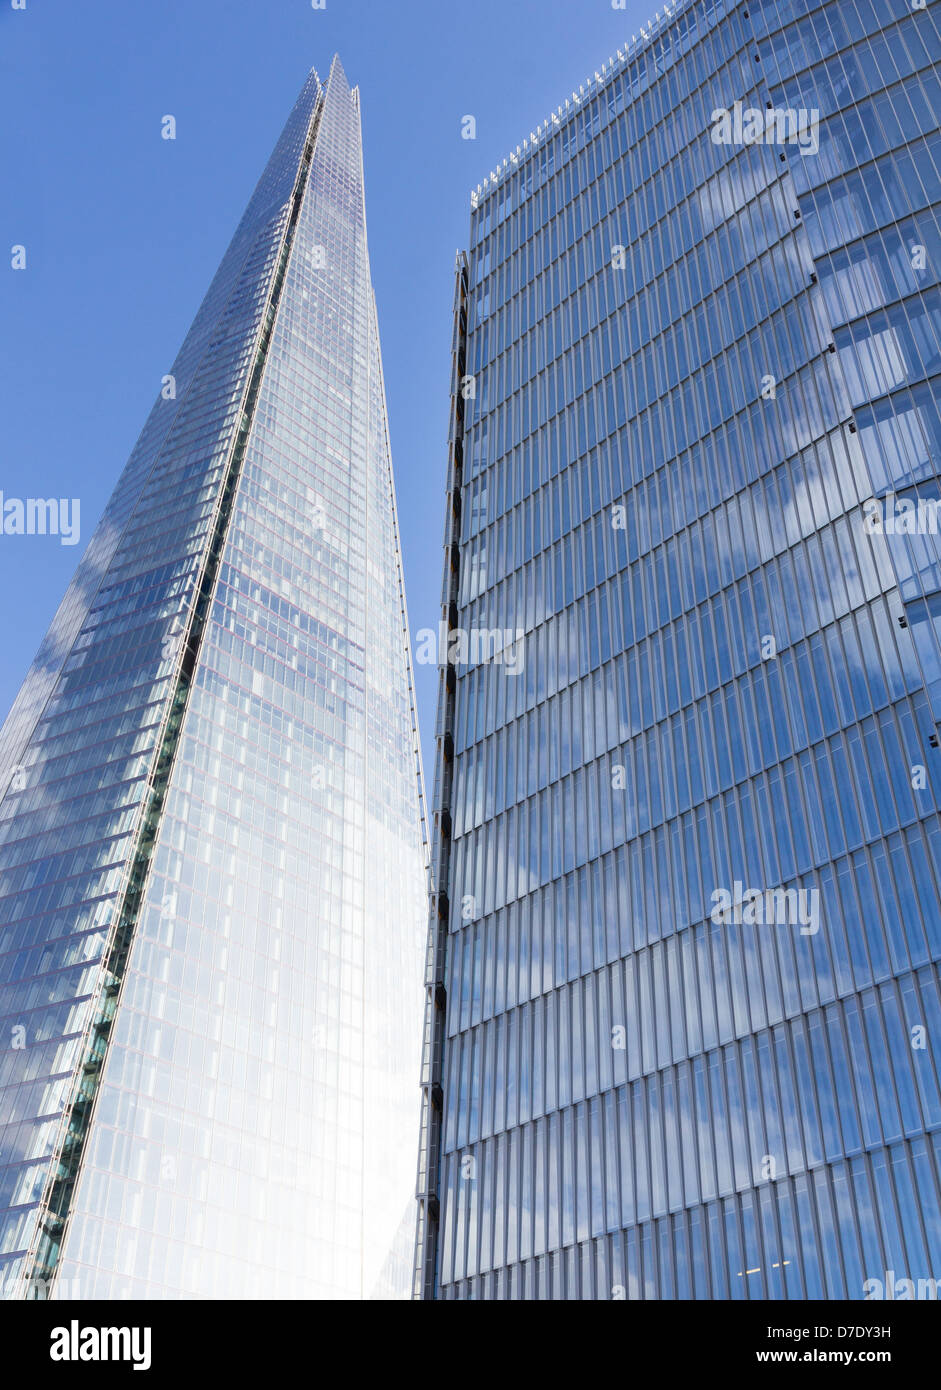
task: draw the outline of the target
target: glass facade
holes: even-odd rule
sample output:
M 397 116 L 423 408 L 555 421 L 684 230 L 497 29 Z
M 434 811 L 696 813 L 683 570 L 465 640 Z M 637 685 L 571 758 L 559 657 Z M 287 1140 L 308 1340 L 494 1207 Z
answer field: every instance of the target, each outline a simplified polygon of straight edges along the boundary
M 9 775 L 0 809 L 0 1268 L 6 1296 L 205 1298 L 393 1297 L 410 1291 L 414 1231 L 414 1077 L 420 1049 L 422 948 L 427 898 L 420 767 L 379 343 L 365 228 L 359 98 L 335 58 L 325 85 L 311 72 L 61 608 L 0 737 L 0 761 Z
M 472 196 L 469 256 L 458 260 L 443 615 L 448 633 L 522 633 L 514 660 L 456 658 L 441 669 L 416 1292 L 441 1299 L 782 1299 L 879 1297 L 887 1279 L 941 1280 L 941 1004 L 937 963 L 941 954 L 941 751 L 941 542 L 930 521 L 941 484 L 941 38 L 934 8 L 901 0 L 692 0 L 658 22 L 551 116 Z

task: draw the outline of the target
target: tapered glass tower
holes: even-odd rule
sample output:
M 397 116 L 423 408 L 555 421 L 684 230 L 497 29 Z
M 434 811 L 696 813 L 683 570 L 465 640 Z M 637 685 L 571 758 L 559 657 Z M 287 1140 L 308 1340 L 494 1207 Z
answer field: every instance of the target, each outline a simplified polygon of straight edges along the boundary
M 420 1048 L 422 942 L 427 911 L 419 759 L 377 323 L 367 249 L 358 93 L 335 58 L 326 84 L 311 73 L 1 734 L 0 749 L 0 1269 L 8 1297 L 39 1290 L 88 1297 L 384 1297 L 408 1292 L 414 1236 L 414 1076 Z
M 447 659 L 441 679 L 421 1163 L 418 1292 L 439 1298 L 758 1299 L 926 1297 L 941 1274 L 941 1006 L 937 968 L 941 953 L 941 538 L 941 46 L 935 5 L 902 0 L 694 0 L 670 7 L 524 141 L 473 194 L 469 254 L 458 263 L 443 620 Z

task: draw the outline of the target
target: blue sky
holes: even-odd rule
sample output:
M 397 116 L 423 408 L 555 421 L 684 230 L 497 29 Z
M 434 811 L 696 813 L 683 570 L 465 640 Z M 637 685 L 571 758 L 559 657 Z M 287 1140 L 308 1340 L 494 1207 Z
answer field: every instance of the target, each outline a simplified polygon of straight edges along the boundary
M 65 547 L 54 537 L 0 536 L 0 718 L 4 717 L 132 446 L 310 66 L 325 76 L 337 50 L 350 80 L 361 88 L 371 265 L 377 295 L 412 632 L 438 623 L 454 252 L 467 241 L 470 189 L 654 12 L 650 0 L 627 0 L 623 11 L 604 0 L 332 0 L 320 11 L 305 0 L 27 0 L 24 11 L 0 0 L 0 485 L 7 497 L 58 496 L 81 499 L 81 545 Z M 427 779 L 432 776 L 435 675 L 425 666 L 417 674 Z M 12 271 L 10 247 L 26 246 L 26 270 Z M 161 117 L 176 117 L 177 140 L 161 140 Z M 477 139 L 461 139 L 461 118 L 475 116 Z

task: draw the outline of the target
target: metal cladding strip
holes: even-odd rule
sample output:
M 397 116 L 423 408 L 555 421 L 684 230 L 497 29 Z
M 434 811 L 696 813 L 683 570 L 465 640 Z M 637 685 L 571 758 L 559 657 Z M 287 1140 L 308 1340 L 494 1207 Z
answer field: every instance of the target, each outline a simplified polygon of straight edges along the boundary
M 418 1299 L 434 1299 L 436 1290 L 438 1242 L 440 1211 L 439 1180 L 443 1106 L 442 1067 L 446 1026 L 446 979 L 450 909 L 449 878 L 452 772 L 454 752 L 453 733 L 456 675 L 447 653 L 438 652 L 440 672 L 436 736 L 437 770 L 435 778 L 430 912 L 426 970 L 426 1010 L 422 1068 L 422 1112 L 416 1192 L 419 1206 L 413 1296 Z M 459 252 L 456 260 L 455 279 L 448 492 L 445 528 L 445 556 L 442 595 L 443 627 L 450 631 L 457 626 L 460 567 L 459 547 L 462 504 L 464 417 L 462 386 L 466 364 L 468 269 L 466 253 Z
M 167 787 L 179 740 L 201 643 L 214 597 L 222 555 L 255 408 L 308 177 L 324 98 L 322 92 L 312 113 L 290 204 L 277 264 L 261 323 L 254 360 L 241 405 L 241 417 L 215 507 L 215 515 L 194 599 L 181 643 L 175 683 L 148 782 L 150 789 L 140 823 L 115 925 L 104 959 L 96 992 L 96 1001 L 70 1099 L 64 1111 L 52 1165 L 27 1260 L 22 1296 L 28 1299 L 31 1290 L 45 1289 L 55 1277 L 70 1215 L 71 1204 L 93 1116 L 112 1027 L 117 1010 L 161 818 Z

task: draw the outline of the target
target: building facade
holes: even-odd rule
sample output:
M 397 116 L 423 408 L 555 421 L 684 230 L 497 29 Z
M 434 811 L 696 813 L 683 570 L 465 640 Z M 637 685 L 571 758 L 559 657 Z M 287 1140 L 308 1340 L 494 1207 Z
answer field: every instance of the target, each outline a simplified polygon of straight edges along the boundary
M 936 517 L 941 475 L 941 38 L 933 5 L 903 0 L 691 0 L 653 23 L 527 138 L 472 195 L 469 253 L 458 260 L 443 612 L 449 646 L 440 681 L 419 1195 L 418 1295 L 446 1299 L 810 1299 L 927 1296 L 940 1275 L 941 856 L 941 548 Z
M 366 236 L 359 100 L 335 58 L 326 84 L 311 72 L 0 736 L 0 1033 L 0 1274 L 7 1297 L 287 1298 L 404 1296 L 410 1291 L 414 1248 L 414 1078 L 421 1047 L 422 956 L 427 908 L 420 766 L 377 323 Z

